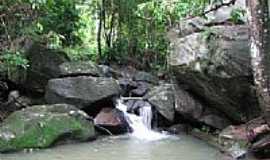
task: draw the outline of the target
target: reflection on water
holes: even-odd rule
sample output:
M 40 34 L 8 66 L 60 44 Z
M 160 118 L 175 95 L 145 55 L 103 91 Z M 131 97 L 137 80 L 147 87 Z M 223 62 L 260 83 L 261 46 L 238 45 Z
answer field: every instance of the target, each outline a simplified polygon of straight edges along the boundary
M 210 146 L 203 142 L 188 136 L 172 137 L 165 139 L 157 141 L 145 141 L 133 138 L 126 135 L 125 136 L 109 137 L 102 138 L 92 142 L 66 145 L 54 147 L 54 148 L 37 151 L 30 153 L 24 153 L 4 154 L 0 154 L 0 160 L 218 160 L 218 151 Z

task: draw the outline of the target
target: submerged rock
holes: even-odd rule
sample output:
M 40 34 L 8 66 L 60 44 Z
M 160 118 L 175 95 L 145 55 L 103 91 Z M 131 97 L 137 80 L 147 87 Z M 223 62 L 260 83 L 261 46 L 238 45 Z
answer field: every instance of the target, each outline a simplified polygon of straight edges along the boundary
M 165 130 L 172 134 L 186 134 L 191 131 L 191 126 L 190 126 L 187 124 L 178 124 L 171 126 L 167 129 Z
M 110 131 L 113 134 L 118 134 L 125 133 L 131 131 L 131 129 L 126 119 L 125 118 L 124 113 L 117 109 L 113 108 L 103 108 L 98 115 L 94 118 L 95 125 L 103 127 Z
M 90 61 L 81 61 L 77 62 L 66 62 L 62 64 L 59 66 L 60 70 L 60 75 L 65 77 L 72 76 L 101 76 L 101 73 L 97 65 Z
M 44 148 L 48 147 L 52 145 L 60 140 L 65 140 L 69 139 L 74 140 L 85 141 L 91 138 L 94 138 L 95 134 L 93 122 L 88 120 L 89 118 L 84 112 L 79 110 L 75 107 L 71 105 L 63 104 L 57 104 L 53 105 L 43 105 L 33 106 L 13 113 L 1 124 L 0 129 L 0 152 L 4 152 L 20 150 L 24 149 L 37 148 Z
M 188 36 L 181 38 L 177 38 L 171 39 L 172 47 L 172 51 L 169 57 L 168 62 L 172 69 L 178 83 L 183 84 L 188 86 L 189 90 L 207 105 L 207 107 L 216 109 L 224 114 L 228 118 L 236 122 L 246 121 L 255 117 L 260 113 L 253 87 L 253 82 L 251 60 L 249 51 L 248 32 L 248 27 L 244 25 L 240 26 L 220 26 L 210 27 L 208 31 L 198 33 L 194 33 Z M 247 110 L 246 106 L 250 106 Z
M 99 101 L 101 101 L 116 95 L 120 95 L 120 88 L 116 80 L 109 78 L 96 77 L 84 76 L 80 76 L 78 77 L 71 77 L 55 79 L 51 79 L 48 84 L 45 97 L 47 102 L 52 104 L 57 103 L 64 103 L 71 104 L 75 105 L 80 108 L 91 107 L 91 104 L 93 104 Z
M 146 100 L 147 98 L 149 102 L 156 108 L 159 113 L 167 119 L 172 122 L 174 120 L 175 112 L 175 102 L 173 88 L 171 84 L 164 84 L 159 86 L 153 87 L 145 97 Z
M 231 125 L 231 122 L 227 119 L 221 116 L 216 115 L 212 114 L 208 114 L 210 115 L 206 115 L 200 118 L 200 121 L 208 125 L 217 129 L 221 130 L 225 128 L 230 125 Z

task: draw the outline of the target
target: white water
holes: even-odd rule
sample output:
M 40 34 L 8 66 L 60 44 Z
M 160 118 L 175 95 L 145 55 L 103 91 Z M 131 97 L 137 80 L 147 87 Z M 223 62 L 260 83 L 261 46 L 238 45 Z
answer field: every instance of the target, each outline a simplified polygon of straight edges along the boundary
M 152 130 L 151 131 L 152 112 L 151 106 L 149 106 L 141 107 L 139 111 L 140 112 L 140 116 L 133 114 L 127 112 L 127 106 L 123 103 L 121 99 L 118 99 L 117 102 L 116 108 L 117 108 L 123 112 L 130 126 L 133 130 L 133 131 L 131 134 L 132 137 L 135 137 L 139 139 L 151 141 L 158 140 L 166 138 L 170 137 L 169 136 Z

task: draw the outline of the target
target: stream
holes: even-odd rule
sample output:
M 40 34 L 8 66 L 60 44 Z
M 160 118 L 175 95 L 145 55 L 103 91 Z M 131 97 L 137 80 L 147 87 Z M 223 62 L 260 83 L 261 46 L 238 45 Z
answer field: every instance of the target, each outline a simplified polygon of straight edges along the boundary
M 61 145 L 48 149 L 42 150 L 37 150 L 29 152 L 22 152 L 7 154 L 0 154 L 0 160 L 120 160 L 118 159 L 125 160 L 218 160 L 219 151 L 218 150 L 199 140 L 186 135 L 176 136 L 169 135 L 157 132 L 151 129 L 152 113 L 151 107 L 147 106 L 140 109 L 140 115 L 131 114 L 127 112 L 127 106 L 123 104 L 121 100 L 118 100 L 116 107 L 123 112 L 129 124 L 132 128 L 133 132 L 129 134 L 118 136 L 112 136 L 99 138 L 92 142 Z
M 206 143 L 196 139 L 189 136 L 171 136 L 161 140 L 149 141 L 143 140 L 132 136 L 126 135 L 118 136 L 104 137 L 92 142 L 63 145 L 60 145 L 53 148 L 42 150 L 34 151 L 30 153 L 23 152 L 8 154 L 0 154 L 0 160 L 219 160 L 219 154 L 218 150 L 206 144 Z

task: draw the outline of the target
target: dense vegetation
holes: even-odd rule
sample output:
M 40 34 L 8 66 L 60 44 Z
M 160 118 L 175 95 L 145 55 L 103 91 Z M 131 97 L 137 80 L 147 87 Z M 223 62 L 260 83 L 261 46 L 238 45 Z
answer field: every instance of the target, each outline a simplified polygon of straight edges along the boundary
M 20 67 L 27 68 L 28 62 L 23 53 L 29 46 L 31 42 L 36 41 L 42 43 L 51 48 L 65 50 L 73 60 L 92 60 L 101 63 L 105 63 L 112 62 L 125 64 L 130 63 L 139 68 L 165 69 L 166 65 L 166 57 L 169 47 L 165 34 L 168 27 L 169 27 L 182 18 L 190 17 L 196 15 L 202 15 L 209 3 L 217 2 L 222 3 L 222 0 L 198 0 L 194 1 L 186 0 L 60 0 L 6 0 L 0 2 L 0 63 L 2 63 L 0 71 L 7 70 L 13 67 Z M 237 18 L 238 12 L 232 16 Z

